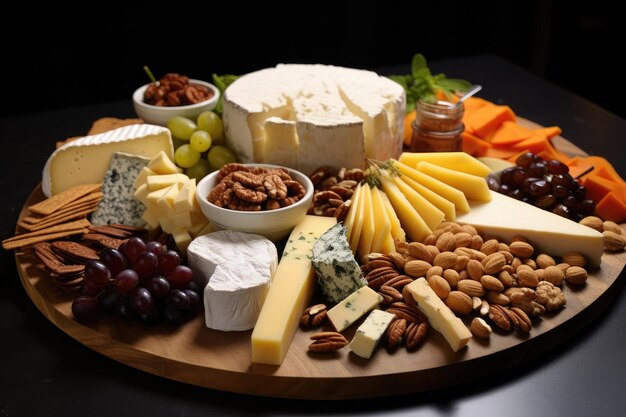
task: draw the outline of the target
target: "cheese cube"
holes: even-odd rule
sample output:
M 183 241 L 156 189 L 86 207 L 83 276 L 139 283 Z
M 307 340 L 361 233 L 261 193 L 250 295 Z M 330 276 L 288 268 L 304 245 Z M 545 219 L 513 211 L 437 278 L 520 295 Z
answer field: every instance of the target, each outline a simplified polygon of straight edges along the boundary
M 378 343 L 395 317 L 394 314 L 377 309 L 370 313 L 366 319 L 358 328 L 353 338 L 348 346 L 352 352 L 361 357 L 368 359 L 371 357 Z
M 147 197 L 150 192 L 148 188 L 147 184 L 142 184 L 137 188 L 133 194 L 133 197 L 148 207 L 149 201 Z
M 155 210 L 150 209 L 146 209 L 142 215 L 142 219 L 146 222 L 150 229 L 156 229 L 160 225 L 158 216 Z
M 161 197 L 157 199 L 156 204 L 159 210 L 161 216 L 170 216 L 174 214 L 173 201 L 179 191 L 179 185 L 180 184 L 176 183 L 169 186 Z
M 376 306 L 383 300 L 382 296 L 366 285 L 354 292 L 332 308 L 327 313 L 328 318 L 335 328 L 337 332 L 341 332 L 347 328 Z
M 176 245 L 180 252 L 184 257 L 187 252 L 187 249 L 192 240 L 190 235 L 187 230 L 183 229 L 176 229 L 171 233 Z
M 147 177 L 151 175 L 155 175 L 156 173 L 146 166 L 144 167 L 143 167 L 136 179 L 133 185 L 135 189 L 137 189 L 142 185 L 146 183 Z
M 251 354 L 252 362 L 276 365 L 280 365 L 284 359 L 299 323 L 300 317 L 311 298 L 315 287 L 314 270 L 310 260 L 313 246 L 317 239 L 336 222 L 336 218 L 307 215 L 293 230 L 289 237 L 269 291 L 251 336 L 251 342 L 252 350 Z
M 148 203 L 153 205 L 156 206 L 158 200 L 162 198 L 169 190 L 169 188 L 164 188 L 162 189 L 156 190 L 148 193 L 145 199 Z M 147 183 L 146 186 L 147 188 Z
M 146 182 L 150 191 L 154 191 L 160 189 L 168 187 L 174 184 L 178 184 L 179 188 L 190 179 L 186 175 L 179 173 L 174 174 L 160 175 L 151 175 L 147 177 Z
M 186 229 L 192 226 L 193 222 L 192 221 L 191 216 L 189 211 L 183 211 L 185 212 L 176 213 L 171 216 L 171 219 L 173 223 L 175 228 Z
M 196 198 L 195 196 L 196 186 L 196 179 L 192 178 L 187 180 L 183 185 L 173 202 L 174 206 L 174 210 L 178 213 L 185 211 L 190 211 L 194 210 L 196 206 L 195 202 Z
M 441 299 L 437 295 L 428 284 L 425 278 L 421 277 L 410 284 L 406 286 L 403 292 L 406 291 L 414 298 L 420 311 L 426 315 L 431 326 L 436 330 L 442 334 L 454 352 L 456 352 L 467 345 L 472 335 L 461 319 L 457 317 Z
M 181 173 L 182 169 L 176 166 L 168 156 L 165 152 L 160 152 L 152 158 L 148 164 L 148 168 L 149 168 L 154 172 L 161 175 L 170 174 Z
M 160 225 L 162 230 L 167 233 L 173 233 L 176 229 L 176 228 L 173 222 L 169 217 L 165 216 L 158 216 L 158 221 Z

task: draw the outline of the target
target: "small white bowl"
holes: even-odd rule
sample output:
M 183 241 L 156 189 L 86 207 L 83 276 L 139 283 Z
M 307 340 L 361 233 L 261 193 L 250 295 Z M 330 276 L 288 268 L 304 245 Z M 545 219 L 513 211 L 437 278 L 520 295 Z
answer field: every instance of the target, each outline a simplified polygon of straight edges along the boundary
M 139 117 L 149 124 L 153 124 L 165 126 L 170 119 L 176 116 L 181 116 L 195 120 L 199 114 L 205 111 L 211 110 L 215 108 L 220 97 L 220 91 L 215 85 L 201 80 L 189 79 L 190 83 L 199 84 L 211 89 L 214 93 L 212 97 L 207 100 L 194 104 L 189 105 L 168 107 L 151 105 L 144 102 L 144 93 L 150 84 L 146 84 L 140 87 L 134 92 L 132 97 L 135 111 Z
M 253 212 L 233 210 L 219 207 L 209 202 L 207 198 L 212 189 L 216 186 L 218 171 L 213 172 L 205 177 L 198 183 L 196 191 L 196 198 L 199 202 L 202 213 L 219 229 L 225 229 L 261 235 L 275 242 L 279 241 L 288 236 L 291 231 L 305 216 L 311 203 L 313 196 L 314 186 L 308 177 L 299 171 L 274 165 L 264 164 L 246 164 L 246 166 L 259 166 L 271 168 L 282 168 L 287 169 L 292 178 L 304 186 L 306 191 L 305 196 L 293 205 L 278 209 Z

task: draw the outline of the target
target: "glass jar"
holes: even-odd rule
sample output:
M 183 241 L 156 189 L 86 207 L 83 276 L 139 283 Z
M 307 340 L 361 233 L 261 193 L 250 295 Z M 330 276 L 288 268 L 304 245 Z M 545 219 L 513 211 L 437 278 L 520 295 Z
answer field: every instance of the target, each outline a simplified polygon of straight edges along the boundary
M 463 104 L 457 105 L 447 101 L 439 100 L 433 103 L 420 100 L 416 103 L 416 117 L 412 124 L 413 130 L 411 144 L 411 151 L 418 152 L 439 152 L 462 151 L 462 139 L 461 135 L 464 130 L 464 126 L 462 121 L 464 110 Z

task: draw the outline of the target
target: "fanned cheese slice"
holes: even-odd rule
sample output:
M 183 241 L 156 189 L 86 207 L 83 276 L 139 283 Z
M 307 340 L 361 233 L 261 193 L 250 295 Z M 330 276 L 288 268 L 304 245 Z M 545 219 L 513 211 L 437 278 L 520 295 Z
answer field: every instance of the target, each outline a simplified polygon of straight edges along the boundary
M 166 128 L 159 126 L 144 124 L 138 124 L 123 127 L 97 135 L 88 136 L 71 141 L 58 148 L 50 155 L 43 170 L 42 187 L 44 194 L 49 197 L 78 184 L 101 183 L 108 168 L 109 163 L 114 152 L 123 152 L 151 158 L 163 151 L 169 158 L 173 158 L 173 146 L 170 131 Z

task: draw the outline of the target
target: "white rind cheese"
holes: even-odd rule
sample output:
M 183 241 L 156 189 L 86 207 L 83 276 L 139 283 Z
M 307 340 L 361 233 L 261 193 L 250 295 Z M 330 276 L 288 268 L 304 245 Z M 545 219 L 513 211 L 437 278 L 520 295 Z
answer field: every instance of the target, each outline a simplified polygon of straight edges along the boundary
M 44 167 L 42 178 L 42 187 L 44 194 L 48 197 L 58 193 L 75 185 L 89 183 L 98 183 L 102 182 L 113 152 L 124 152 L 151 158 L 163 150 L 168 157 L 173 159 L 173 146 L 170 131 L 164 127 L 145 124 L 138 124 L 123 127 L 100 134 L 88 136 L 71 141 L 56 149 L 49 157 Z
M 93 225 L 100 225 L 117 223 L 126 225 L 143 227 L 145 223 L 142 217 L 146 207 L 134 197 L 134 183 L 142 170 L 151 159 L 145 157 L 119 152 L 115 152 L 112 157 L 102 185 L 103 197 L 96 210 L 91 216 L 90 220 Z
M 595 267 L 600 266 L 603 249 L 603 235 L 597 231 L 555 214 L 538 208 L 532 205 L 492 191 L 492 201 L 488 203 L 470 201 L 471 210 L 467 213 L 458 215 L 456 221 L 463 224 L 470 224 L 476 227 L 480 232 L 497 236 L 508 242 L 516 235 L 520 235 L 528 239 L 534 246 L 536 253 L 542 252 L 554 256 L 563 256 L 566 252 L 574 251 L 583 254 L 590 265 Z
M 240 161 L 286 165 L 309 174 L 314 169 L 322 165 L 358 167 L 366 168 L 366 157 L 382 160 L 400 155 L 402 148 L 403 124 L 406 99 L 403 87 L 391 80 L 370 71 L 323 65 L 282 64 L 275 67 L 254 72 L 241 77 L 229 86 L 224 93 L 224 105 L 223 120 L 228 146 L 236 152 Z M 279 142 L 285 142 L 285 150 L 281 152 Z M 286 158 L 287 149 L 293 154 Z
M 224 230 L 197 237 L 189 245 L 187 249 L 188 262 L 196 280 L 204 289 L 205 322 L 208 328 L 224 331 L 241 331 L 253 329 L 267 294 L 278 263 L 277 249 L 272 242 L 262 236 L 227 230 Z
M 346 236 L 346 228 L 341 223 L 337 223 L 320 237 L 313 247 L 312 254 L 312 263 L 316 271 L 317 281 L 324 294 L 325 298 L 332 303 L 338 303 L 360 288 L 367 285 L 367 281 L 363 277 L 361 269 L 356 261 L 347 241 Z
M 395 314 L 376 309 L 370 313 L 366 319 L 358 328 L 353 338 L 348 346 L 352 352 L 361 357 L 368 359 L 371 357 L 380 340 L 391 323 L 395 319 Z

